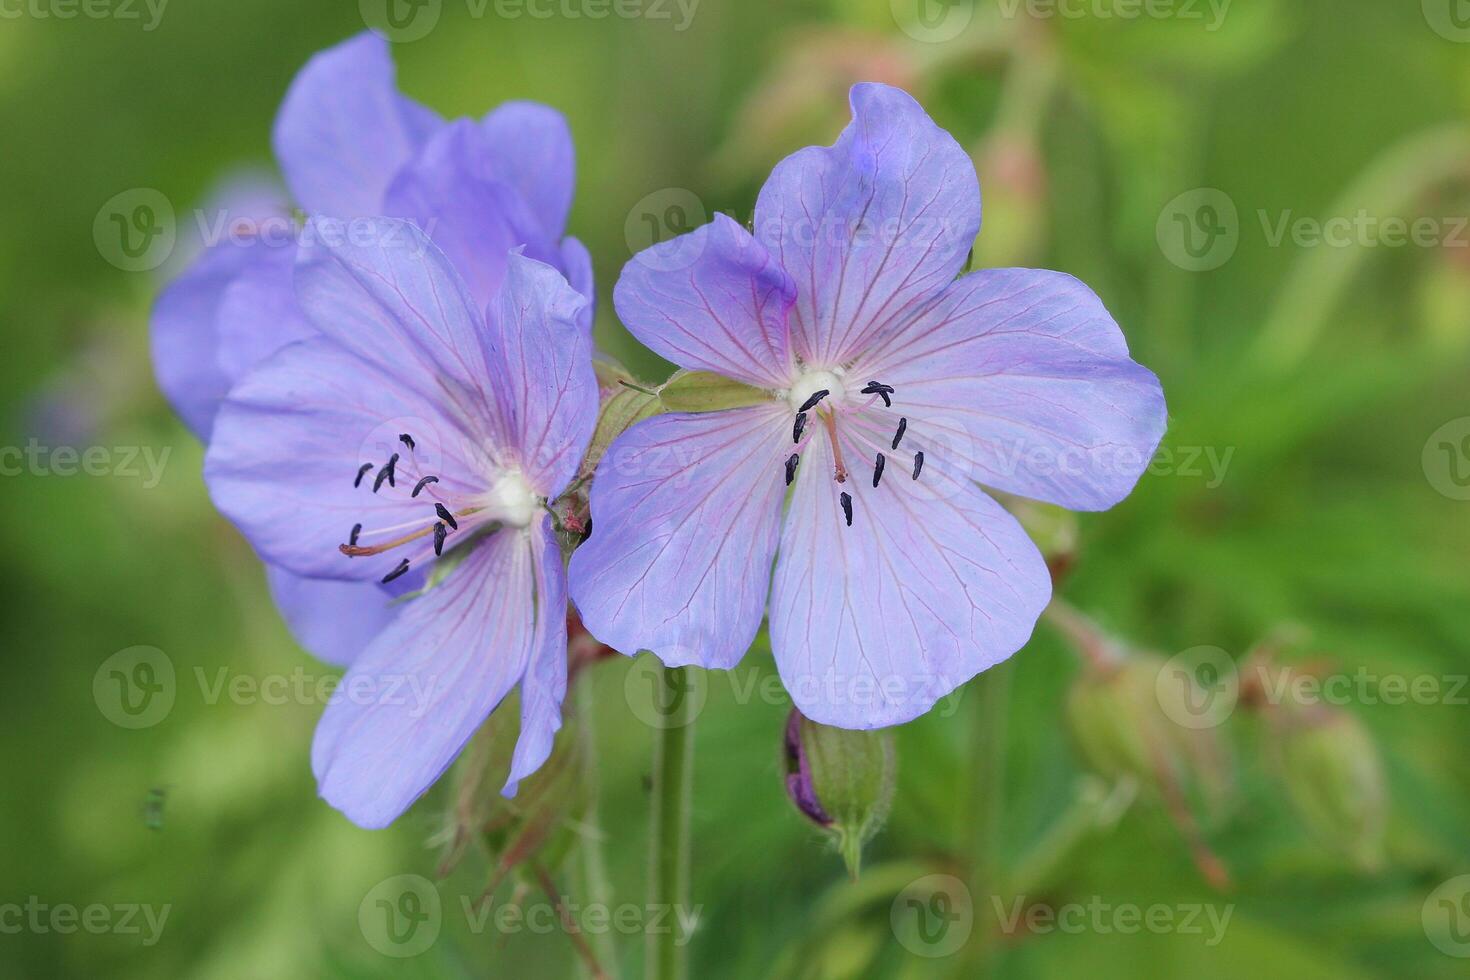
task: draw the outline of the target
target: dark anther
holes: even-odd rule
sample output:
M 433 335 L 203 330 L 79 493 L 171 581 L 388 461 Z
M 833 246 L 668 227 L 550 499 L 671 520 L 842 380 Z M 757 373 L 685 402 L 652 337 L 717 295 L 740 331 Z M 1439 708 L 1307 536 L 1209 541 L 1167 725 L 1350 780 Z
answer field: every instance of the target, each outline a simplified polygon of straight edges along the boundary
M 785 462 L 785 481 L 787 486 L 790 486 L 793 481 L 800 459 L 799 454 L 793 453 Z
M 399 435 L 399 440 L 412 452 L 417 447 L 414 440 L 407 432 Z
M 830 394 L 830 390 L 826 389 L 822 389 L 813 393 L 804 403 L 799 410 L 801 412 L 806 412 L 811 410 L 817 406 L 822 400 Z
M 353 526 L 349 538 L 349 546 L 357 546 L 362 527 L 362 523 L 358 523 Z
M 876 456 L 873 483 L 874 488 L 878 488 L 883 473 L 886 462 L 886 457 L 879 452 Z
M 434 525 L 434 550 L 436 556 L 442 555 L 442 550 L 447 532 L 444 523 L 439 522 Z
M 354 483 L 354 488 L 359 487 L 367 472 L 373 468 L 373 464 L 369 463 L 364 463 L 358 470 Z
M 900 419 L 895 436 L 894 436 L 891 447 L 894 451 L 897 449 L 905 433 L 907 425 L 907 419 L 905 417 Z
M 452 529 L 457 530 L 458 526 L 457 521 L 450 511 L 441 503 L 435 503 L 436 512 L 443 522 L 447 524 Z
M 393 472 L 390 466 L 385 465 L 376 475 L 373 487 L 373 492 L 377 493 L 385 481 L 391 481 L 393 477 Z
M 892 402 L 890 396 L 895 390 L 892 386 L 886 385 L 876 381 L 870 381 L 860 392 L 864 394 L 877 394 L 882 398 L 886 407 L 891 407 Z
M 915 453 L 912 478 L 917 481 L 923 466 L 924 460 L 924 453 L 921 451 Z
M 384 468 L 388 476 L 388 482 L 391 487 L 396 487 L 396 464 L 400 457 L 397 452 L 391 455 Z
M 384 585 L 403 575 L 409 570 L 410 563 L 408 559 L 403 559 L 396 568 L 381 580 Z
M 847 526 L 851 526 L 853 521 L 851 496 L 845 492 L 840 493 L 840 500 Z
M 793 430 L 793 443 L 799 443 L 804 429 L 807 417 L 805 413 L 801 412 L 796 415 Z
M 427 484 L 439 482 L 439 477 L 431 475 L 424 477 L 418 481 L 411 493 L 411 498 L 416 498 Z

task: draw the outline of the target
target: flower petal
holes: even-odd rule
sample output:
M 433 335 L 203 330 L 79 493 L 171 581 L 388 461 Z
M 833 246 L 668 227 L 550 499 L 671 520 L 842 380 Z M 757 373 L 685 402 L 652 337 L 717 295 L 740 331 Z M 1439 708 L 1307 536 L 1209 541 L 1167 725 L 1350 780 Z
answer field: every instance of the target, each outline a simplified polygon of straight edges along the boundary
M 293 281 L 295 247 L 272 246 L 258 242 L 254 248 L 261 253 L 245 266 L 224 291 L 217 316 L 219 339 L 218 360 L 227 377 L 237 380 L 277 351 L 291 343 L 313 336 L 316 332 L 297 302 Z
M 406 604 L 397 618 L 349 669 L 317 727 L 311 759 L 321 796 L 361 827 L 380 828 L 390 824 L 437 780 L 471 736 L 522 677 L 537 645 L 536 562 L 526 534 L 500 531 L 483 542 L 442 584 Z
M 493 172 L 498 156 L 487 135 L 471 120 L 452 121 L 427 142 L 421 153 L 399 173 L 386 191 L 383 213 L 412 220 L 426 233 L 468 285 L 477 308 L 483 308 L 503 281 L 508 251 L 521 245 L 531 257 L 556 265 L 562 259 L 556 236 L 545 233 L 540 218 L 512 184 L 502 181 Z
M 351 664 L 391 622 L 398 611 L 391 594 L 375 584 L 301 577 L 274 565 L 266 565 L 269 588 L 276 605 L 296 641 L 313 656 L 328 663 L 343 666 Z
M 532 102 L 512 101 L 501 104 L 481 121 L 480 128 L 488 139 L 491 175 L 515 189 L 537 217 L 545 236 L 553 241 L 561 237 L 574 194 L 575 176 L 575 155 L 572 137 L 564 116 L 550 107 Z
M 954 139 L 932 122 L 918 103 L 900 89 L 867 82 L 853 87 L 850 98 L 854 119 L 831 148 L 806 147 L 777 165 L 759 195 L 755 218 L 756 234 L 795 282 L 800 293 L 791 319 L 792 345 L 805 361 L 824 367 L 837 365 L 895 324 L 903 322 L 950 283 L 963 268 L 980 224 L 980 194 L 973 163 Z
M 488 471 L 481 441 L 470 437 L 433 402 L 327 339 L 319 336 L 282 349 L 234 388 L 221 409 L 205 461 L 205 479 L 217 507 L 239 527 L 264 558 L 300 575 L 326 578 L 379 579 L 396 565 L 395 552 L 378 558 L 348 558 L 337 549 L 357 522 L 369 530 L 396 527 L 410 521 L 431 525 L 434 512 L 429 494 L 412 500 L 409 490 L 421 476 L 439 475 L 433 491 L 448 494 L 480 491 L 478 475 Z M 394 482 L 373 492 L 374 472 L 395 452 L 401 453 Z M 412 453 L 398 441 L 399 433 L 409 433 L 417 445 Z M 353 485 L 360 466 L 374 466 L 357 487 Z
M 436 114 L 397 93 L 394 65 L 386 42 L 368 31 L 314 56 L 294 78 L 276 118 L 272 142 L 287 183 L 298 204 L 309 213 L 353 217 L 379 214 L 385 191 L 397 170 L 409 161 L 442 122 Z
M 307 224 L 294 275 L 300 305 L 319 330 L 393 379 L 393 386 L 413 388 L 426 403 L 452 403 L 463 420 L 481 419 L 493 411 L 483 387 L 488 378 L 482 313 L 461 278 L 441 251 L 411 222 L 388 218 L 364 218 L 347 222 L 313 217 Z
M 567 279 L 574 289 L 589 301 L 580 318 L 585 330 L 592 331 L 595 316 L 597 299 L 596 284 L 591 256 L 585 245 L 574 236 L 562 239 L 561 250 L 562 259 L 560 265 L 565 271 Z
M 549 519 L 543 519 L 531 530 L 537 604 L 536 623 L 528 666 L 521 683 L 520 714 L 521 733 L 513 753 L 510 772 L 502 795 L 514 796 L 520 781 L 538 770 L 551 753 L 555 736 L 562 726 L 562 704 L 565 698 L 568 676 L 567 621 L 567 580 L 561 549 Z
M 686 369 L 711 371 L 758 386 L 778 388 L 790 384 L 792 373 L 786 319 L 796 297 L 795 285 L 762 245 L 730 217 L 718 213 L 712 222 L 692 232 L 642 251 L 626 264 L 613 293 L 618 316 L 638 340 L 662 356 Z
M 549 499 L 558 494 L 576 474 L 597 422 L 599 391 L 591 360 L 591 337 L 580 321 L 587 303 L 554 268 L 519 254 L 511 254 L 505 283 L 488 311 L 486 339 L 490 377 L 495 378 L 494 396 L 507 446 L 516 450 L 534 488 Z
M 783 405 L 696 415 L 661 415 L 640 423 L 617 439 L 599 464 L 590 495 L 593 535 L 571 557 L 571 592 L 586 627 L 596 638 L 630 656 L 648 648 L 666 664 L 729 668 L 738 662 L 754 639 L 763 615 L 784 492 L 783 463 L 790 450 L 789 413 Z
M 938 435 L 947 429 L 950 448 L 970 462 L 970 477 L 990 487 L 1079 510 L 1105 510 L 1128 495 L 1145 469 L 1166 430 L 1167 413 L 1162 390 L 1154 374 L 1130 359 L 1124 336 L 1097 296 L 1080 281 L 1060 273 L 1032 270 L 991 270 L 970 274 L 954 284 L 931 310 L 860 358 L 853 371 L 896 387 L 894 406 Z
M 908 722 L 978 672 L 1004 660 L 1025 643 L 1050 596 L 1050 578 L 1039 552 L 1008 513 L 967 481 L 957 480 L 940 468 L 925 468 L 917 481 L 897 467 L 874 489 L 862 478 L 839 485 L 831 479 L 833 458 L 830 441 L 818 435 L 805 454 L 783 530 L 770 610 L 770 633 L 779 672 L 798 709 L 814 721 L 843 728 L 868 729 Z M 846 424 L 842 451 L 847 461 L 872 457 L 873 440 Z M 846 490 L 852 496 L 852 525 L 847 526 L 838 495 Z

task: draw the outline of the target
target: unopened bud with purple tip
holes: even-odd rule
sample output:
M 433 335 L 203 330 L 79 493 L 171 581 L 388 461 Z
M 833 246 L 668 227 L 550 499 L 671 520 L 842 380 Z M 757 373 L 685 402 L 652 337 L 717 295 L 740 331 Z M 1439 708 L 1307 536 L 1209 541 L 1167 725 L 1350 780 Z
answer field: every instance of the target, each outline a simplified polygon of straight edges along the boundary
M 893 798 L 896 773 L 896 753 L 891 730 L 860 731 L 835 728 L 815 723 L 793 708 L 784 729 L 785 783 L 791 800 L 802 813 L 829 835 L 854 878 L 859 872 L 862 846 L 880 830 L 888 815 Z

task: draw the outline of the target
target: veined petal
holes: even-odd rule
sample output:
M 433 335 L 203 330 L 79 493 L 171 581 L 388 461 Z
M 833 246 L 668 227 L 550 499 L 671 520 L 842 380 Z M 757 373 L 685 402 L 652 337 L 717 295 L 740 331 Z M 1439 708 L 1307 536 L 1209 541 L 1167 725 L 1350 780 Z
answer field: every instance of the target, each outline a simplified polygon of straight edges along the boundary
M 453 405 L 461 419 L 476 420 L 492 411 L 484 386 L 488 378 L 484 340 L 484 317 L 464 282 L 440 250 L 412 222 L 387 218 L 356 219 L 350 223 L 315 217 L 308 222 L 297 258 L 295 281 L 299 302 L 310 320 L 324 334 L 392 378 L 394 387 L 414 389 L 425 402 Z
M 505 148 L 492 145 L 488 136 L 473 122 L 464 118 L 447 124 L 429 140 L 418 155 L 399 172 L 386 191 L 382 212 L 411 220 L 423 230 L 465 280 L 477 308 L 484 308 L 504 279 L 507 255 L 512 248 L 523 247 L 529 256 L 554 265 L 562 260 L 556 236 L 544 232 L 542 221 L 513 185 L 499 178 L 494 169 Z
M 565 698 L 568 678 L 567 621 L 567 580 L 561 549 L 549 519 L 543 517 L 531 528 L 537 609 L 529 663 L 521 682 L 520 713 L 520 735 L 513 754 L 510 772 L 503 793 L 507 797 L 515 795 L 519 782 L 539 769 L 551 753 L 555 736 L 562 726 L 562 704 Z
M 935 433 L 948 429 L 950 447 L 969 460 L 971 477 L 988 486 L 1077 510 L 1104 510 L 1126 497 L 1145 470 L 1165 431 L 1168 419 L 1162 390 L 1155 374 L 1130 359 L 1124 336 L 1097 296 L 1080 281 L 1060 273 L 1032 270 L 993 270 L 974 273 L 954 283 L 934 307 L 860 358 L 853 371 L 895 386 L 894 409 L 926 422 Z
M 666 664 L 729 668 L 738 662 L 753 641 L 763 616 L 785 489 L 783 463 L 791 451 L 789 413 L 784 407 L 750 408 L 698 415 L 662 415 L 637 424 L 613 443 L 598 467 L 590 495 L 593 535 L 571 557 L 570 590 L 584 624 L 594 636 L 628 656 L 649 649 Z
M 562 235 L 573 198 L 575 181 L 575 155 L 572 137 L 564 116 L 550 107 L 533 102 L 513 101 L 501 104 L 481 121 L 480 127 L 487 138 L 491 173 L 497 179 L 513 187 L 536 215 L 545 236 L 554 241 Z
M 590 332 L 594 325 L 597 299 L 596 284 L 591 256 L 587 248 L 579 239 L 570 236 L 562 240 L 560 265 L 565 271 L 567 280 L 575 290 L 589 301 L 580 318 L 582 325 Z
M 511 254 L 506 280 L 487 314 L 486 344 L 500 426 L 540 495 L 555 497 L 575 474 L 597 423 L 599 391 L 591 360 L 591 338 L 580 322 L 586 302 L 554 268 L 518 254 Z
M 684 368 L 711 371 L 758 386 L 780 388 L 790 383 L 792 372 L 786 320 L 796 296 L 796 287 L 761 244 L 730 217 L 718 213 L 712 222 L 688 234 L 644 250 L 626 264 L 614 291 L 614 305 L 622 321 L 644 345 Z
M 318 725 L 312 748 L 312 763 L 321 796 L 361 827 L 380 829 L 400 815 L 438 779 L 476 730 L 523 676 L 535 649 L 537 630 L 534 557 L 528 536 L 511 530 L 492 534 L 439 586 L 404 605 L 398 617 L 348 670 Z
M 798 709 L 814 721 L 843 728 L 870 729 L 910 721 L 975 674 L 1007 658 L 1025 643 L 1050 596 L 1050 576 L 1038 551 L 1011 515 L 967 481 L 958 480 L 940 467 L 926 468 L 917 482 L 899 465 L 874 489 L 857 473 L 845 484 L 834 483 L 831 443 L 819 435 L 805 454 L 782 534 L 769 614 L 772 645 L 779 672 Z M 871 458 L 876 441 L 847 423 L 842 448 L 847 460 Z M 845 491 L 852 497 L 852 525 L 847 525 L 838 495 Z
M 905 321 L 950 283 L 962 269 L 979 228 L 981 211 L 978 181 L 969 156 L 907 93 L 889 86 L 867 83 L 853 87 L 850 98 L 854 119 L 831 148 L 806 147 L 777 165 L 759 195 L 755 218 L 756 235 L 795 282 L 799 294 L 790 322 L 793 346 L 804 360 L 825 368 L 840 363 L 894 325 Z
M 379 214 L 385 191 L 397 170 L 409 161 L 442 122 L 436 114 L 397 93 L 394 68 L 387 43 L 369 31 L 314 56 L 294 78 L 274 123 L 273 146 L 287 183 L 298 204 L 309 213 L 355 217 Z
M 300 575 L 326 578 L 379 579 L 394 566 L 393 556 L 348 558 L 339 551 L 356 522 L 370 529 L 432 525 L 435 499 L 484 490 L 479 478 L 491 468 L 479 440 L 472 438 L 437 405 L 326 338 L 317 337 L 284 348 L 235 387 L 220 410 L 205 462 L 205 479 L 217 507 L 238 526 L 265 559 Z M 394 483 L 373 491 L 376 473 L 395 451 L 400 454 Z M 430 475 L 440 477 L 419 499 L 409 497 L 417 479 Z M 397 438 L 407 432 L 417 445 L 411 452 Z M 360 467 L 369 464 L 373 469 L 354 487 Z M 406 527 L 386 538 L 415 529 Z
M 309 578 L 296 575 L 277 566 L 266 565 L 267 577 L 272 598 L 296 641 L 313 656 L 328 663 L 343 666 L 351 664 L 391 622 L 399 610 L 389 592 L 373 583 Z

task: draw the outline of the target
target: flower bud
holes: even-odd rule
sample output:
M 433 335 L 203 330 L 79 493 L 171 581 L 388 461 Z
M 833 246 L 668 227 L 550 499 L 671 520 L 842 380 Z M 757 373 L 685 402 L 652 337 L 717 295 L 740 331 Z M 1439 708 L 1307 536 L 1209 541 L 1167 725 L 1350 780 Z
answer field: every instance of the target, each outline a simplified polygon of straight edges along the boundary
M 815 723 L 793 708 L 785 728 L 784 744 L 787 792 L 799 810 L 829 835 L 854 879 L 859 871 L 862 846 L 882 828 L 892 804 L 896 774 L 896 753 L 891 730 L 858 731 L 835 728 Z
M 1365 726 L 1354 714 L 1331 706 L 1289 704 L 1275 707 L 1270 714 L 1277 736 L 1275 740 L 1277 769 L 1294 810 L 1313 834 L 1330 847 L 1348 856 L 1365 871 L 1382 866 L 1387 804 L 1386 778 L 1377 748 Z

